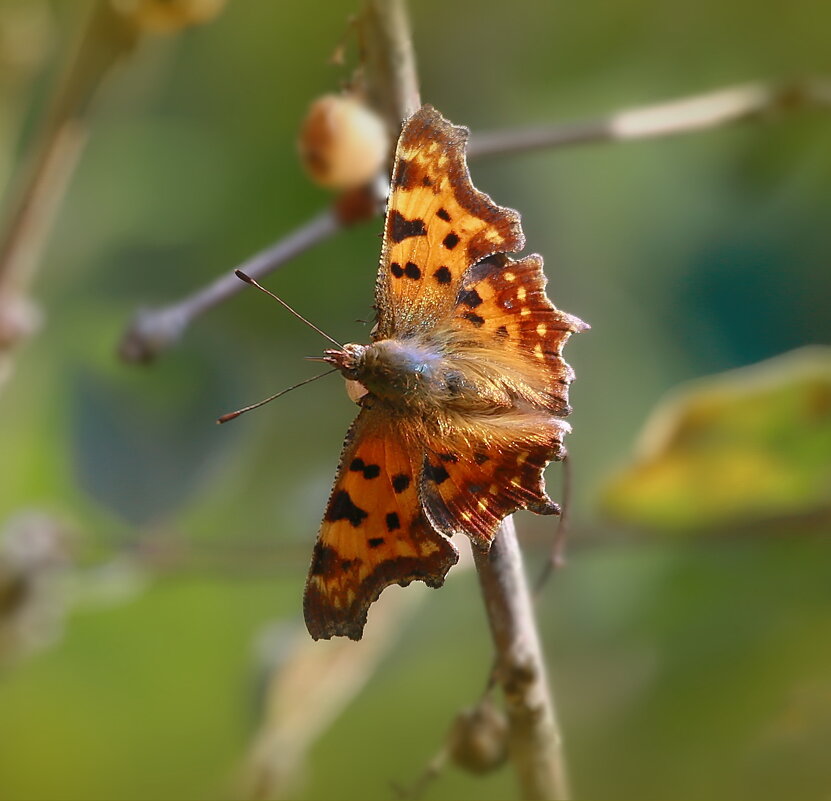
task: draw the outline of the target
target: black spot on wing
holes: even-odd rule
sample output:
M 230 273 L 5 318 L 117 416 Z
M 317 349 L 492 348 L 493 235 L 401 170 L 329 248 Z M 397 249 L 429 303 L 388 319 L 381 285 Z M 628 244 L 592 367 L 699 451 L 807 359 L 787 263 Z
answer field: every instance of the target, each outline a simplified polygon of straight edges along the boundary
M 407 262 L 404 269 L 404 273 L 407 277 L 412 279 L 417 280 L 421 278 L 421 270 L 415 263 L 411 262 Z
M 408 190 L 412 188 L 414 176 L 411 161 L 404 159 L 400 159 L 398 163 L 394 183 L 395 187 Z
M 451 218 L 448 212 L 444 208 L 440 208 L 438 212 L 437 211 L 437 216 L 441 219 L 447 222 L 450 222 Z
M 365 464 L 363 460 L 360 457 L 356 458 L 350 463 L 349 470 L 355 472 L 362 472 L 365 479 L 372 479 L 378 477 L 380 474 L 380 466 L 376 464 Z
M 440 460 L 446 463 L 456 463 L 460 460 L 457 454 L 449 453 L 440 453 L 439 456 Z
M 380 537 L 368 538 L 368 545 L 372 548 L 376 548 L 384 544 L 384 538 Z
M 452 279 L 452 275 L 448 267 L 444 266 L 440 266 L 434 273 L 434 277 L 439 284 L 445 285 L 450 283 Z
M 474 460 L 478 466 L 479 465 L 489 461 L 490 457 L 486 454 L 481 452 L 476 452 L 474 455 Z
M 456 247 L 460 240 L 459 236 L 452 232 L 451 231 L 444 239 L 442 243 L 447 250 L 451 250 Z
M 441 465 L 433 465 L 428 462 L 425 466 L 424 473 L 426 478 L 438 484 L 440 484 L 449 478 L 449 474 L 445 468 Z
M 392 479 L 392 485 L 395 492 L 399 494 L 406 490 L 409 487 L 411 480 L 409 476 L 405 474 L 397 474 Z
M 481 297 L 475 289 L 464 290 L 464 289 L 459 292 L 457 304 L 464 304 L 471 308 L 476 308 L 483 302 Z
M 386 525 L 389 532 L 391 532 L 400 528 L 400 522 L 398 514 L 395 512 L 391 512 L 386 515 Z
M 496 329 L 496 333 L 498 337 L 506 338 L 510 335 L 505 325 L 501 325 Z
M 477 327 L 481 327 L 485 322 L 484 318 L 477 314 L 473 312 L 465 312 L 462 316 L 473 324 Z
M 354 504 L 349 494 L 346 490 L 339 490 L 332 497 L 327 510 L 325 518 L 328 522 L 336 522 L 340 520 L 348 520 L 351 525 L 357 528 L 368 515 L 366 511 Z
M 393 242 L 398 243 L 409 237 L 422 236 L 426 236 L 427 233 L 423 219 L 417 218 L 408 221 L 398 210 L 391 210 L 389 214 L 389 226 L 390 236 Z
M 396 278 L 400 278 L 404 275 L 404 271 L 400 264 L 396 262 L 392 262 L 390 266 L 391 271 Z
M 311 575 L 324 575 L 332 572 L 340 556 L 335 549 L 330 546 L 325 546 L 317 541 L 314 548 L 311 569 Z

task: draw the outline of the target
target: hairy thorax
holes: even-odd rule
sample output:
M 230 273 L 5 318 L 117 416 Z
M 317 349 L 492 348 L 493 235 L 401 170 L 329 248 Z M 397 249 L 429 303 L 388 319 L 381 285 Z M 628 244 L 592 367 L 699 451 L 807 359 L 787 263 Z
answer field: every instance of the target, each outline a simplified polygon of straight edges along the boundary
M 326 351 L 326 360 L 338 367 L 346 378 L 360 382 L 372 397 L 390 410 L 430 418 L 443 414 L 458 414 L 484 413 L 510 408 L 513 404 L 511 393 L 499 371 L 482 359 L 469 358 L 447 348 L 445 343 L 435 340 L 411 338 L 407 339 L 385 339 L 366 345 L 349 344 L 341 351 Z

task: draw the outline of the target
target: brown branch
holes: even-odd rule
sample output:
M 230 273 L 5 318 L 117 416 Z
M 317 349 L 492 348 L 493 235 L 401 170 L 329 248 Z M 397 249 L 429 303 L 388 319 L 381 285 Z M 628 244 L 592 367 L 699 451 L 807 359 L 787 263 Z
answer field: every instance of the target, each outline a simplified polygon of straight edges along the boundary
M 155 309 L 140 310 L 134 317 L 119 346 L 119 355 L 127 362 L 148 362 L 175 343 L 194 319 L 209 309 L 223 302 L 247 286 L 230 270 L 209 284 L 174 304 Z M 335 210 L 327 209 L 300 226 L 281 240 L 256 254 L 235 268 L 257 279 L 269 274 L 312 246 L 329 238 L 343 226 Z
M 474 557 L 497 654 L 497 679 L 503 689 L 510 725 L 510 751 L 524 799 L 568 799 L 569 793 L 561 736 L 548 683 L 543 655 L 536 627 L 532 601 L 512 518 L 506 518 L 489 552 L 484 552 L 474 547 Z
M 810 108 L 831 108 L 831 80 L 820 77 L 801 81 L 771 84 L 760 82 L 736 86 L 656 104 L 623 110 L 595 119 L 537 127 L 521 128 L 490 132 L 472 136 L 469 151 L 470 158 L 481 158 L 595 143 L 614 142 L 679 135 L 773 116 L 778 113 Z
M 364 0 L 358 26 L 369 102 L 387 121 L 393 142 L 397 140 L 403 121 L 413 114 L 421 106 L 418 78 L 405 0 Z

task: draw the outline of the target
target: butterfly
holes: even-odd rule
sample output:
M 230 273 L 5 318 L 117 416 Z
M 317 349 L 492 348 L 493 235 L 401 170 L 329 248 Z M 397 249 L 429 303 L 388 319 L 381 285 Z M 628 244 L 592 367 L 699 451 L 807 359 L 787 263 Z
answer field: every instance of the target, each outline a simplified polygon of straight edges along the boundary
M 312 638 L 361 637 L 369 608 L 386 586 L 418 580 L 437 588 L 459 557 L 451 537 L 463 533 L 479 548 L 488 549 L 504 517 L 522 508 L 546 515 L 560 512 L 544 488 L 543 470 L 550 461 L 563 459 L 569 386 L 574 374 L 560 352 L 571 334 L 589 328 L 583 321 L 556 308 L 546 296 L 542 257 L 533 254 L 516 261 L 505 255 L 526 246 L 517 211 L 500 207 L 472 185 L 466 162 L 467 128 L 453 125 L 427 104 L 405 122 L 396 149 L 375 290 L 377 321 L 369 344 L 350 344 L 324 352 L 324 359 L 360 390 L 360 411 L 346 437 L 338 471 L 314 550 L 304 595 L 304 617 Z

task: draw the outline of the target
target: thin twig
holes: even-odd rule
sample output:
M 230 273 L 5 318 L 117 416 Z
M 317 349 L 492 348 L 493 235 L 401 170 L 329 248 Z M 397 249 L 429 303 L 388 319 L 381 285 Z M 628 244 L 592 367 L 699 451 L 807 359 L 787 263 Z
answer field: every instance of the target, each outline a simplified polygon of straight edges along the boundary
M 525 575 L 513 520 L 509 517 L 505 520 L 488 553 L 474 548 L 474 559 L 478 573 L 497 655 L 497 678 L 503 689 L 510 726 L 510 751 L 525 799 L 567 799 L 569 795 L 561 735 L 547 678 L 544 659 L 536 627 L 531 596 Z
M 572 492 L 572 471 L 570 459 L 566 456 L 561 460 L 562 469 L 561 510 L 555 535 L 549 551 L 548 557 L 539 575 L 534 583 L 533 596 L 537 603 L 540 598 L 541 594 L 553 572 L 564 567 L 566 563 L 566 553 L 571 514 Z
M 122 359 L 129 362 L 148 362 L 177 341 L 183 332 L 196 317 L 246 288 L 246 284 L 237 277 L 234 270 L 230 270 L 206 286 L 177 302 L 161 308 L 141 310 L 136 314 L 120 343 L 119 352 Z M 258 279 L 272 272 L 312 246 L 329 238 L 343 226 L 334 209 L 326 209 L 274 244 L 251 257 L 236 268 L 250 276 Z
M 393 141 L 397 140 L 403 121 L 417 111 L 421 104 L 418 78 L 405 0 L 364 0 L 358 23 L 358 27 L 367 88 L 370 104 L 386 118 Z
M 771 83 L 759 82 L 735 86 L 665 102 L 620 111 L 595 119 L 537 127 L 511 129 L 472 135 L 469 151 L 470 158 L 481 158 L 578 145 L 670 136 L 764 118 L 782 112 L 814 107 L 831 107 L 831 79 L 814 78 L 802 81 Z

